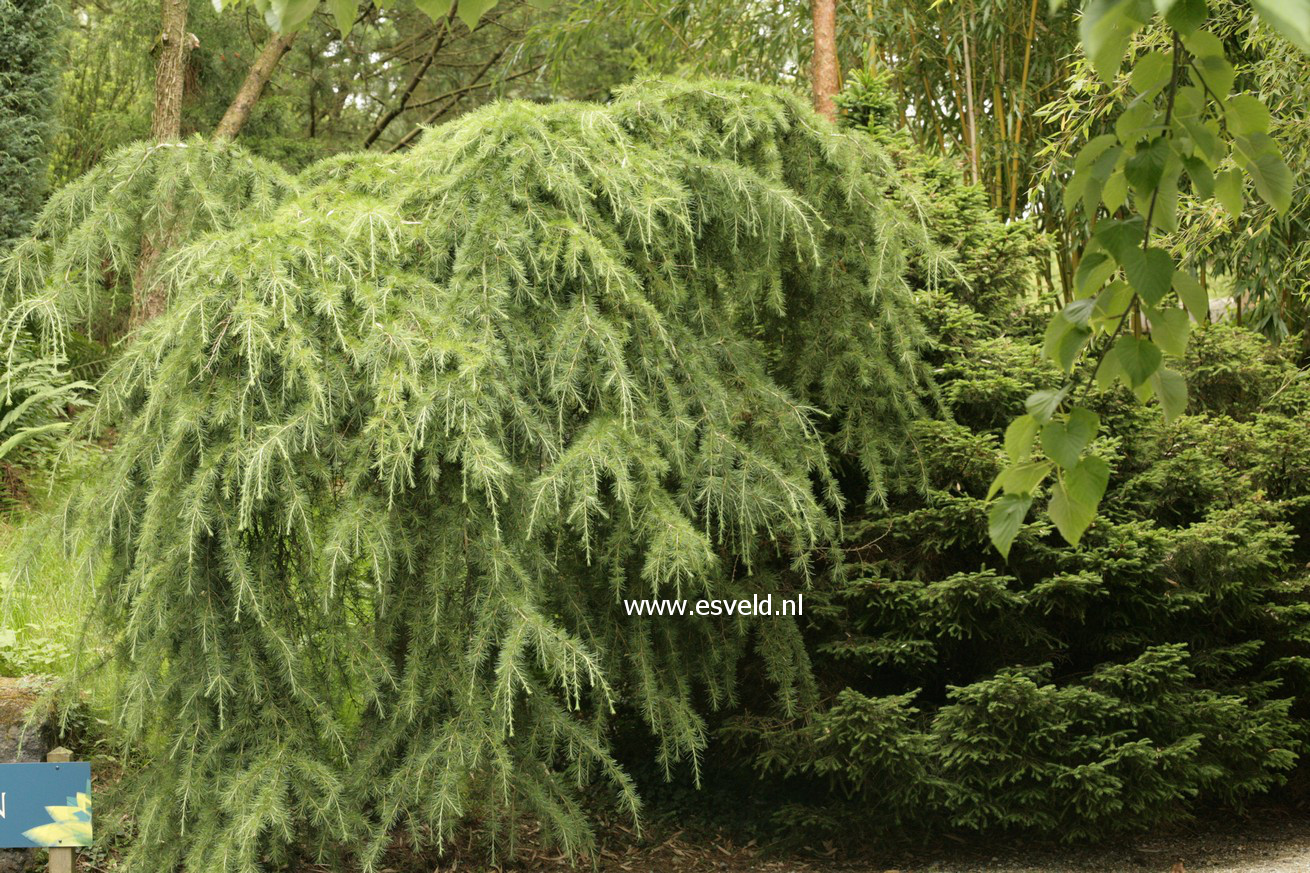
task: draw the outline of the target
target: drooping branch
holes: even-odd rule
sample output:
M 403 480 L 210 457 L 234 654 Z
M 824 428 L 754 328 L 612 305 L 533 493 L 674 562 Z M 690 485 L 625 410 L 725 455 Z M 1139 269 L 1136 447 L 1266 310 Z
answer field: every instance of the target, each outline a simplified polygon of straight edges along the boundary
M 426 126 L 430 125 L 447 113 L 450 109 L 471 92 L 491 87 L 497 83 L 493 81 L 484 82 L 480 81 L 485 74 L 504 53 L 503 49 L 491 58 L 475 75 L 469 83 L 431 100 L 423 105 L 428 105 L 439 100 L 441 105 L 388 149 L 388 153 L 394 153 L 409 145 L 422 131 Z M 546 63 L 542 62 L 529 68 L 510 75 L 499 81 L 501 84 L 518 79 L 539 71 Z

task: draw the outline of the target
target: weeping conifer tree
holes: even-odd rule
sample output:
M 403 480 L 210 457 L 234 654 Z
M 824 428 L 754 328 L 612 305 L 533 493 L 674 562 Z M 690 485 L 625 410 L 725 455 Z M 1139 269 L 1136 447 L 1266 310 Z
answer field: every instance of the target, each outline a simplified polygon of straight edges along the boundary
M 10 336 L 24 323 L 39 325 L 49 344 L 61 347 L 70 336 L 79 334 L 101 342 L 114 342 L 124 334 L 134 311 L 170 262 L 143 254 L 151 239 L 167 250 L 180 246 L 210 231 L 227 229 L 247 221 L 265 220 L 295 190 L 295 179 L 280 168 L 233 144 L 214 145 L 195 137 L 188 142 L 138 143 L 118 149 L 85 175 L 60 189 L 47 201 L 30 230 L 0 261 L 0 298 L 5 304 L 5 332 Z
M 932 253 L 887 159 L 871 139 L 837 132 L 792 94 L 740 83 L 644 82 L 608 105 L 497 103 L 433 131 L 405 155 L 339 158 L 308 171 L 304 190 L 270 213 L 200 237 L 170 258 L 168 312 L 140 329 L 103 379 L 95 408 L 80 420 L 84 436 L 117 429 L 105 475 L 71 497 L 69 537 L 94 573 L 127 677 L 120 722 L 149 753 L 131 801 L 139 832 L 128 861 L 133 870 L 253 871 L 307 857 L 378 867 L 398 833 L 416 845 L 443 847 L 466 821 L 503 840 L 526 815 L 570 853 L 586 852 L 592 835 L 577 788 L 606 781 L 635 816 L 638 794 L 607 748 L 607 728 L 620 706 L 641 713 L 663 764 L 697 759 L 705 743 L 704 708 L 733 702 L 744 658 L 762 664 L 783 710 L 797 712 L 812 692 L 805 650 L 791 619 L 641 618 L 625 614 L 623 597 L 734 597 L 794 591 L 828 554 L 849 482 L 874 496 L 933 392 L 915 354 L 921 335 L 903 276 L 908 257 Z

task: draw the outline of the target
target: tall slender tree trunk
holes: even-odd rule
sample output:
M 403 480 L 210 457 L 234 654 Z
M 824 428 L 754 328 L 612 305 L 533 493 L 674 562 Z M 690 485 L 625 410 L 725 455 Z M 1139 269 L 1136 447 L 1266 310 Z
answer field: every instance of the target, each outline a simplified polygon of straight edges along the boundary
M 967 19 L 962 19 L 963 31 L 963 58 L 966 94 L 967 127 L 966 132 L 970 164 L 972 185 L 980 184 L 980 164 L 974 96 L 974 84 L 972 72 L 972 53 L 968 31 Z
M 1031 54 L 1034 41 L 1038 9 L 1038 0 L 1032 0 L 1024 46 L 1024 57 L 1020 85 L 1016 99 L 1015 125 L 1013 133 L 1013 149 L 1010 168 L 1010 188 L 1008 216 L 1013 219 L 1017 214 L 1018 187 L 1019 181 L 1019 157 L 1025 106 L 1029 81 Z
M 273 34 L 265 44 L 260 54 L 252 65 L 238 91 L 214 131 L 214 139 L 219 140 L 234 140 L 248 120 L 254 107 L 268 83 L 274 70 L 281 59 L 291 48 L 296 36 L 296 32 L 284 34 Z
M 152 138 L 158 143 L 180 140 L 182 103 L 184 90 L 184 72 L 187 43 L 188 0 L 161 0 L 161 24 L 159 53 L 156 71 L 154 111 L 152 125 Z
M 814 109 L 830 120 L 836 121 L 836 106 L 833 99 L 840 89 L 840 71 L 836 43 L 836 0 L 811 0 L 814 45 L 811 70 Z

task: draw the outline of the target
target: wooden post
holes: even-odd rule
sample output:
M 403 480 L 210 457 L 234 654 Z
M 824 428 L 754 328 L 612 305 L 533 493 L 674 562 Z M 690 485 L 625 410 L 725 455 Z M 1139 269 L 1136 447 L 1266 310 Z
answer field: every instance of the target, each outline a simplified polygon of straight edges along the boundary
M 53 847 L 48 849 L 48 873 L 74 873 L 74 849 L 70 847 Z M 71 761 L 72 753 L 67 749 L 61 746 L 50 751 L 46 757 L 47 762 L 54 763 L 66 763 Z

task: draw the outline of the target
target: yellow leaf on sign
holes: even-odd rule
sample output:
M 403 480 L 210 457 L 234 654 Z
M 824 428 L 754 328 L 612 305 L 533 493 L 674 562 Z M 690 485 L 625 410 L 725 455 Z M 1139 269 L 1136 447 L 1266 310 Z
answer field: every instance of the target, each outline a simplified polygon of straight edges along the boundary
M 90 846 L 92 841 L 91 813 L 92 809 L 91 798 L 87 793 L 79 792 L 75 798 L 69 798 L 73 805 L 61 806 L 47 806 L 46 810 L 53 822 L 24 831 L 24 836 L 38 845 L 67 847 L 80 846 Z

